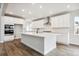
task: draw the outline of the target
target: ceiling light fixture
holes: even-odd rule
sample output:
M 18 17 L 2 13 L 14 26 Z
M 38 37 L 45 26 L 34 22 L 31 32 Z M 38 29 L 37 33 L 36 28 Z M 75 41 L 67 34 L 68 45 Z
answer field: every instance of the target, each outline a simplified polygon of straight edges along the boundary
M 67 5 L 67 8 L 70 8 L 70 5 Z
M 23 12 L 26 10 L 22 9 Z
M 43 8 L 42 4 L 41 6 L 40 4 L 40 8 Z

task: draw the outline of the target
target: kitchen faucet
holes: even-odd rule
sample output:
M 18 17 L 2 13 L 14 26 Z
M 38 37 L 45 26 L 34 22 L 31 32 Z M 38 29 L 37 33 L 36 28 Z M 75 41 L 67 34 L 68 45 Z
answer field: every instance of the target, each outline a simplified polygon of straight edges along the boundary
M 36 33 L 38 33 L 40 29 L 41 28 L 37 28 Z

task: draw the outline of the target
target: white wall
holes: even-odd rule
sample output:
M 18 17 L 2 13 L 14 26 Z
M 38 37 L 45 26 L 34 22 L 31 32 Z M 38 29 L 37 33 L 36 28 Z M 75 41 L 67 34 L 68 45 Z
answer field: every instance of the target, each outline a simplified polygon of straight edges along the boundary
M 4 25 L 7 24 L 13 24 L 11 25 L 18 24 L 23 24 L 24 22 L 24 20 L 22 19 L 16 18 L 5 16 L 2 17 L 1 26 L 1 34 L 2 38 L 1 36 L 1 41 L 6 41 L 13 40 L 14 39 L 14 35 L 6 35 L 5 37 L 4 30 Z

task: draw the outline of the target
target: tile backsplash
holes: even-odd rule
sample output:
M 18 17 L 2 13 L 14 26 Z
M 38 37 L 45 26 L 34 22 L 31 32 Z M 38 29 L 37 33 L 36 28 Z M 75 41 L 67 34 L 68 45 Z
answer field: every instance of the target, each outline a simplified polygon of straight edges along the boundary
M 69 28 L 39 28 L 39 32 L 38 30 L 39 33 L 46 32 L 59 33 L 68 33 L 69 32 Z M 37 30 L 37 28 L 31 28 L 33 29 L 29 32 L 36 32 Z

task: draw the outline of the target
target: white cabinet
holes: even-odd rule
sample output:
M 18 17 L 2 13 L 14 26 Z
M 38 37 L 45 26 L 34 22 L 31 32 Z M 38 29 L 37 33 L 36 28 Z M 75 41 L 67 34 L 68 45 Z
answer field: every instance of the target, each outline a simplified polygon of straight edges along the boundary
M 57 37 L 57 42 L 60 43 L 65 44 L 69 44 L 69 39 L 68 35 L 70 24 L 70 15 L 68 14 L 64 14 L 66 15 L 62 15 L 54 17 L 51 18 L 52 26 L 53 30 L 51 31 L 58 33 L 62 33 L 62 35 L 58 36 Z
M 69 23 L 70 19 L 69 21 L 70 17 L 70 14 L 64 14 L 66 15 L 62 15 L 54 17 L 51 18 L 51 22 L 53 27 L 69 27 L 70 25 L 70 21 Z
M 35 21 L 31 23 L 31 27 L 34 28 L 43 28 L 44 26 L 45 20 L 38 20 L 40 21 Z
M 1 36 L 2 41 L 9 41 L 14 39 L 14 35 L 5 35 L 4 32 L 4 25 L 7 24 L 13 25 L 16 24 L 23 24 L 23 21 L 25 20 L 16 18 L 4 16 L 2 18 L 1 30 L 2 29 L 1 33 L 2 35 L 1 34 L 2 38 Z
M 51 19 L 52 27 L 70 27 L 70 14 L 66 14 L 64 15 L 63 15 L 58 16 L 54 17 L 49 18 Z M 44 24 L 46 21 L 44 18 L 43 20 L 35 21 L 31 23 L 33 29 L 34 28 L 40 28 L 45 27 Z

